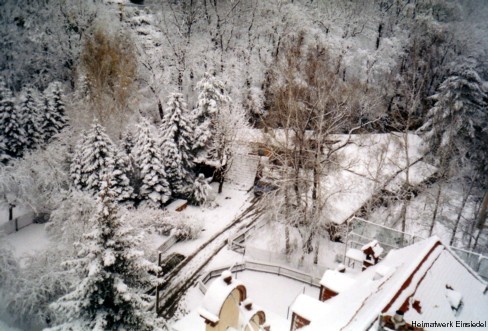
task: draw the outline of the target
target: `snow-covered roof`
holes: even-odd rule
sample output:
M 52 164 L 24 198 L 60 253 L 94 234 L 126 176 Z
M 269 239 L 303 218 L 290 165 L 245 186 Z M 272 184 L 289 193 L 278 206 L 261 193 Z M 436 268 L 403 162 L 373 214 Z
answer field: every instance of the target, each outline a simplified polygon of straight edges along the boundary
M 206 293 L 203 301 L 202 306 L 198 311 L 201 316 L 206 319 L 216 324 L 219 320 L 219 317 L 222 306 L 233 290 L 243 285 L 240 281 L 236 280 L 229 271 L 224 271 L 220 277 L 219 277 L 211 284 Z M 231 280 L 229 284 L 224 280 L 229 277 Z
M 349 249 L 348 249 L 346 253 L 346 257 L 351 259 L 357 261 L 363 262 L 366 258 L 366 256 L 363 251 L 357 249 L 351 248 Z
M 241 325 L 245 326 L 248 325 L 255 315 L 261 316 L 260 317 L 260 321 L 262 318 L 263 322 L 263 324 L 266 319 L 265 313 L 264 312 L 262 308 L 254 304 L 253 304 L 252 300 L 248 298 L 241 303 L 240 315 L 241 321 Z M 246 306 L 251 307 L 249 310 Z
M 356 280 L 349 275 L 350 274 L 340 272 L 335 270 L 326 270 L 320 282 L 321 285 L 335 292 L 336 293 L 340 293 L 352 286 Z
M 366 269 L 358 275 L 354 284 L 336 296 L 324 302 L 302 296 L 298 298 L 292 307 L 292 311 L 312 322 L 301 330 L 308 331 L 322 330 L 325 324 L 332 330 L 368 330 L 375 322 L 380 314 L 393 315 L 397 309 L 405 312 L 404 318 L 407 322 L 416 321 L 430 322 L 479 320 L 488 316 L 488 297 L 487 284 L 457 257 L 450 249 L 443 245 L 437 237 L 432 237 L 426 240 L 398 250 L 393 250 L 379 263 Z M 461 308 L 456 311 L 452 306 L 460 296 L 462 301 Z M 458 295 L 448 291 L 456 291 Z
M 373 253 L 375 258 L 377 258 L 383 253 L 384 249 L 382 248 L 377 240 L 374 240 L 364 246 L 360 249 L 364 252 L 370 248 L 372 249 Z

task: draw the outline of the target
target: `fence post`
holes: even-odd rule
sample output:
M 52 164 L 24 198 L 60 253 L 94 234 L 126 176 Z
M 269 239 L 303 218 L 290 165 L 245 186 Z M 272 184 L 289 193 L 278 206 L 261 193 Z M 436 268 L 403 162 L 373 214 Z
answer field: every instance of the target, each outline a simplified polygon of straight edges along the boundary
M 156 315 L 159 316 L 159 294 L 160 296 L 159 291 L 159 284 L 157 284 L 156 287 Z

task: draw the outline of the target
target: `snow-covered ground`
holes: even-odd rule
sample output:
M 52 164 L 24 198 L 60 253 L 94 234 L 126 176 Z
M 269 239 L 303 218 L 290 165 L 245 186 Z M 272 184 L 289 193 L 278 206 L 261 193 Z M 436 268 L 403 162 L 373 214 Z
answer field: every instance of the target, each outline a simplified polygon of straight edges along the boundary
M 290 243 L 293 251 L 290 256 L 285 256 L 285 225 L 278 223 L 270 223 L 262 228 L 251 233 L 249 239 L 246 243 L 246 259 L 286 266 L 297 269 L 301 271 L 320 278 L 325 270 L 335 268 L 344 252 L 344 245 L 336 242 L 332 242 L 327 238 L 321 238 L 319 248 L 318 264 L 313 264 L 313 253 L 303 255 L 303 261 L 300 261 L 302 257 L 302 239 L 296 228 L 290 227 Z
M 47 247 L 50 241 L 45 229 L 45 224 L 32 224 L 20 230 L 5 237 L 5 240 L 12 246 L 14 255 L 19 261 L 22 266 L 22 257 L 28 254 L 34 254 L 43 250 Z
M 211 183 L 212 191 L 209 206 L 197 207 L 199 206 L 189 206 L 180 212 L 200 222 L 203 227 L 202 233 L 197 239 L 183 242 L 179 242 L 169 249 L 168 253 L 176 252 L 186 256 L 194 252 L 201 245 L 207 241 L 218 232 L 228 226 L 240 212 L 249 206 L 249 199 L 250 195 L 247 192 L 236 189 L 228 185 L 224 184 L 223 190 L 222 194 L 216 194 L 218 183 Z
M 0 320 L 0 331 L 22 331 L 22 330 L 10 326 L 4 322 Z

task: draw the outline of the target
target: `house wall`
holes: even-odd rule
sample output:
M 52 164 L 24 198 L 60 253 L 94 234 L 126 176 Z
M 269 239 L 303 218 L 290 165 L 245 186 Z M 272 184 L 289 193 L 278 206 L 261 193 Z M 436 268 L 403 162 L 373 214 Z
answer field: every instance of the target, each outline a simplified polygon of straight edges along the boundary
M 238 328 L 239 312 L 239 308 L 238 306 L 241 300 L 241 295 L 238 289 L 236 287 L 229 295 L 222 306 L 219 316 L 219 321 L 214 327 L 209 324 L 206 325 L 206 331 L 226 331 L 228 327 Z
M 337 295 L 337 293 L 323 286 L 322 285 L 320 289 L 320 293 L 319 300 L 321 301 L 325 301 Z
M 293 313 L 292 317 L 292 321 L 290 331 L 295 331 L 301 328 L 310 324 L 310 321 L 309 321 L 304 318 L 300 316 L 295 313 Z
M 259 331 L 260 322 L 259 317 L 256 313 L 250 321 L 250 323 L 245 327 L 244 331 Z M 251 329 L 249 326 L 249 324 L 253 327 Z

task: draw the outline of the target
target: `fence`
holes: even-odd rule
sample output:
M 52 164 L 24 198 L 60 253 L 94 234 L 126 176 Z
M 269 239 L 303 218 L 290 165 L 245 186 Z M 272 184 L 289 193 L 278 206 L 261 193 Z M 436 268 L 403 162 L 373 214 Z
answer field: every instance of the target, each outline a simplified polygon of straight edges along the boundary
M 348 222 L 348 232 L 345 249 L 352 248 L 360 249 L 365 244 L 376 238 L 384 249 L 384 254 L 386 254 L 392 249 L 398 249 L 415 243 L 424 239 L 424 238 L 411 234 L 404 233 L 398 230 L 393 229 L 355 217 Z M 477 253 L 454 247 L 449 247 L 455 252 L 457 256 L 475 271 L 484 279 L 488 279 L 488 257 L 482 255 Z
M 458 257 L 462 260 L 482 277 L 486 280 L 488 280 L 488 257 L 482 255 L 478 253 L 473 252 L 454 247 L 449 247 L 454 251 Z
M 203 294 L 205 294 L 207 290 L 206 283 L 213 278 L 220 276 L 224 270 L 229 270 L 232 272 L 238 272 L 246 270 L 262 272 L 290 278 L 316 287 L 320 287 L 320 279 L 318 278 L 291 268 L 278 265 L 252 261 L 245 261 L 244 263 L 233 265 L 235 266 L 214 269 L 205 274 L 198 283 L 198 287 Z
M 291 268 L 298 269 L 304 272 L 317 277 L 321 277 L 327 268 L 325 265 L 318 264 L 314 264 L 310 256 L 306 260 L 302 260 L 302 252 L 296 252 L 290 255 L 281 252 L 271 251 L 266 249 L 262 249 L 246 245 L 245 254 L 246 259 L 249 260 L 257 261 L 268 264 L 277 264 L 289 266 Z
M 7 235 L 15 232 L 33 223 L 35 217 L 35 213 L 28 213 L 21 216 L 17 217 L 12 220 L 5 223 L 0 226 L 0 232 L 4 232 Z
M 159 254 L 160 254 L 164 253 L 178 241 L 177 237 L 173 235 L 172 235 L 158 248 Z
M 407 246 L 424 239 L 424 238 L 410 234 L 378 224 L 356 217 L 348 221 L 348 234 L 347 241 L 352 240 L 365 244 L 373 238 L 379 241 L 385 249 L 399 248 Z
M 230 236 L 228 240 L 229 249 L 236 251 L 240 253 L 244 253 L 246 249 L 246 245 L 245 244 L 247 240 L 251 235 L 253 231 L 257 230 L 265 226 L 269 220 L 263 219 L 258 220 L 258 221 Z

